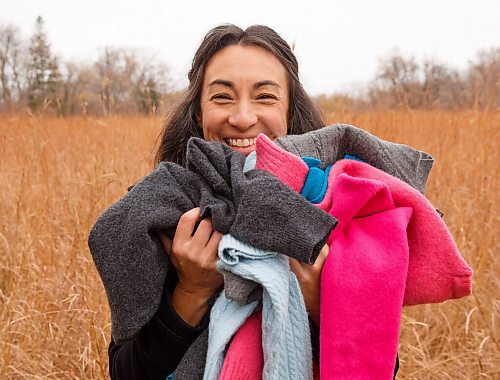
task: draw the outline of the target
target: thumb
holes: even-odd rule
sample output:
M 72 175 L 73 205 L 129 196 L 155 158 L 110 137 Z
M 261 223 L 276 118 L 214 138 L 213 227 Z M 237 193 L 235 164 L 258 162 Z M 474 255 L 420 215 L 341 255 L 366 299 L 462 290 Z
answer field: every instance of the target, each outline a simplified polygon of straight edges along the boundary
M 328 256 L 330 248 L 329 247 L 326 243 L 321 250 L 313 266 L 316 267 L 322 268 Z

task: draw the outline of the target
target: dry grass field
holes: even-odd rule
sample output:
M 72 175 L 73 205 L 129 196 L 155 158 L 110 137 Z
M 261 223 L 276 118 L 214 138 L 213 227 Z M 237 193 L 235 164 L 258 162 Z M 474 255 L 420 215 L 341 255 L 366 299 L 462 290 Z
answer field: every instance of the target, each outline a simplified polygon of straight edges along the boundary
M 109 312 L 104 291 L 87 247 L 88 232 L 99 214 L 125 193 L 127 188 L 151 170 L 155 142 L 160 126 L 159 118 L 80 118 L 58 119 L 20 115 L 0 117 L 0 379 L 107 379 L 107 348 L 110 332 Z M 431 153 L 436 160 L 427 189 L 427 197 L 440 209 L 463 255 L 474 270 L 472 296 L 439 304 L 404 308 L 399 351 L 401 363 L 398 379 L 500 379 L 500 261 L 498 257 L 499 211 L 499 191 L 500 115 L 499 111 L 415 112 L 409 111 L 330 115 L 330 121 L 348 122 L 365 129 L 385 139 L 408 144 Z

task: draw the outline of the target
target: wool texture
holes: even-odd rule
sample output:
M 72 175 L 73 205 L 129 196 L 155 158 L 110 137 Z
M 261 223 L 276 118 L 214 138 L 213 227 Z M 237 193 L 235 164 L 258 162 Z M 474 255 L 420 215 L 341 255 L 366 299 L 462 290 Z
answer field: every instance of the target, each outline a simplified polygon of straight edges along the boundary
M 151 173 L 138 183 L 121 199 L 110 207 L 98 218 L 89 235 L 89 247 L 106 291 L 111 312 L 113 340 L 118 344 L 133 338 L 152 317 L 158 309 L 169 263 L 157 234 L 163 230 L 172 237 L 180 217 L 185 212 L 195 207 L 201 207 L 202 217 L 211 217 L 216 230 L 230 234 L 240 240 L 264 250 L 277 251 L 308 263 L 314 262 L 336 221 L 333 217 L 315 207 L 270 174 L 260 171 L 242 172 L 245 156 L 222 144 L 193 138 L 188 141 L 187 168 L 171 163 L 161 163 Z
M 404 181 L 423 193 L 434 159 L 427 153 L 416 150 L 404 144 L 398 144 L 386 141 L 363 130 L 347 124 L 336 124 L 300 135 L 289 135 L 281 137 L 275 140 L 276 144 L 287 151 L 301 157 L 312 157 L 320 159 L 323 168 L 340 160 L 347 154 L 355 157 L 379 169 Z M 295 188 L 295 183 L 290 187 Z
M 320 354 L 320 367 L 321 379 L 362 379 L 387 380 L 393 377 L 398 345 L 399 331 L 409 252 L 406 229 L 413 210 L 408 207 L 396 208 L 386 185 L 379 181 L 353 177 L 340 173 L 331 187 L 334 201 L 330 213 L 339 216 L 339 224 L 329 239 L 330 251 L 322 270 L 321 281 Z
M 219 245 L 219 260 L 217 264 L 219 271 L 230 271 L 239 276 L 261 284 L 263 289 L 262 302 L 262 340 L 264 360 L 262 379 L 287 379 L 291 378 L 312 379 L 312 352 L 309 329 L 309 322 L 299 284 L 294 274 L 290 271 L 288 257 L 274 252 L 263 251 L 235 239 L 230 235 L 224 235 Z M 213 306 L 210 317 L 209 339 L 204 379 L 217 379 L 222 370 L 225 348 L 229 341 L 256 307 L 257 303 L 242 305 L 235 301 L 227 299 L 223 292 Z
M 235 335 L 227 351 L 223 366 L 219 380 L 253 380 L 262 378 L 263 368 L 264 363 L 262 345 L 262 313 L 258 311 L 248 318 Z M 313 361 L 313 380 L 320 380 L 319 368 Z
M 224 361 L 219 380 L 253 380 L 262 378 L 264 362 L 262 346 L 262 313 L 259 311 L 250 316 L 236 333 L 227 351 Z
M 364 178 L 379 181 L 385 184 L 391 193 L 396 207 L 410 207 L 413 211 L 407 230 L 409 249 L 409 259 L 404 298 L 404 305 L 410 305 L 442 302 L 447 300 L 460 298 L 471 294 L 471 282 L 472 270 L 462 257 L 454 240 L 444 221 L 438 214 L 432 204 L 417 191 L 400 180 L 366 164 L 350 160 L 342 160 L 332 167 L 332 180 L 343 173 L 356 178 Z M 335 200 L 332 198 L 328 201 L 335 205 Z
M 346 159 L 334 163 L 330 171 L 328 181 L 330 186 L 340 174 L 345 173 L 352 177 L 369 179 L 379 181 L 387 185 L 396 207 L 408 207 L 412 209 L 413 213 L 408 225 L 407 232 L 409 248 L 409 259 L 404 300 L 404 305 L 410 305 L 441 302 L 451 299 L 464 297 L 471 293 L 471 281 L 472 271 L 461 255 L 452 236 L 444 222 L 430 202 L 417 190 L 401 180 L 368 164 L 354 160 Z M 266 164 L 267 159 L 270 155 L 284 159 L 288 169 L 303 167 L 304 163 L 300 158 L 280 148 L 265 135 L 261 134 L 257 137 L 256 152 L 256 169 L 267 170 L 274 174 L 273 170 L 280 167 L 278 159 L 271 167 Z M 317 206 L 324 210 L 330 210 L 335 201 L 332 191 L 327 191 L 324 198 Z M 349 220 L 353 216 L 354 209 L 345 211 L 351 213 Z M 278 149 L 280 155 L 274 155 Z M 336 228 L 331 235 L 336 233 Z
M 406 227 L 411 215 L 411 208 L 404 207 L 396 209 L 388 189 L 382 182 L 352 177 L 342 174 L 328 190 L 333 193 L 332 197 L 336 201 L 330 213 L 342 215 L 347 213 L 352 219 L 342 219 L 335 231 L 336 239 L 330 241 L 331 250 L 323 271 L 322 280 L 320 341 L 321 347 L 321 374 L 322 378 L 349 379 L 368 378 L 389 379 L 393 376 L 398 344 L 399 328 L 408 260 L 408 245 L 406 235 Z M 244 362 L 244 354 L 235 349 L 232 355 L 240 354 L 237 358 L 231 357 L 230 362 Z M 253 355 L 260 349 L 250 343 L 244 347 L 248 354 Z M 319 181 L 315 181 L 316 187 L 321 189 L 324 185 Z
M 320 143 L 317 147 L 313 147 L 309 144 L 317 139 L 314 133 L 312 137 L 306 137 L 307 141 L 296 141 L 300 136 L 284 138 L 283 144 L 292 151 L 302 155 L 320 157 L 335 157 L 335 159 L 328 159 L 325 166 L 332 164 L 338 159 L 344 158 L 350 151 L 356 153 L 356 159 L 372 157 L 371 164 L 384 168 L 396 175 L 401 172 L 400 178 L 406 179 L 418 189 L 423 192 L 428 174 L 432 166 L 432 158 L 425 153 L 416 151 L 406 146 L 378 141 L 373 142 L 371 135 L 367 136 L 368 147 L 361 147 L 357 149 L 346 150 L 345 146 L 354 145 L 346 143 L 346 129 L 348 137 L 355 136 L 352 132 L 358 130 L 354 127 L 337 125 L 332 127 L 327 133 L 335 138 L 325 141 L 327 150 L 332 149 L 338 153 L 338 157 L 330 151 L 322 152 L 325 148 Z M 271 144 L 272 149 L 261 151 L 259 157 L 261 163 L 266 162 L 272 172 L 295 191 L 300 192 L 309 172 L 308 166 L 301 160 L 288 162 L 289 153 Z M 181 373 L 184 368 L 188 367 L 185 363 L 197 360 L 192 355 L 186 355 L 180 365 L 177 372 Z M 256 152 L 254 152 L 247 158 L 248 170 L 255 166 Z M 205 357 L 203 353 L 203 346 L 206 351 L 206 342 L 199 343 L 195 342 L 194 346 L 200 347 L 200 360 Z M 242 291 L 242 301 L 248 296 L 248 291 Z M 381 143 L 382 147 L 380 152 L 373 153 Z M 329 204 L 323 201 L 323 208 L 328 210 Z M 257 143 L 257 151 L 259 151 L 259 144 L 262 140 L 258 138 Z M 409 173 L 405 174 L 406 168 L 410 168 Z M 371 154 L 358 154 L 365 151 Z M 398 169 L 390 169 L 399 166 L 403 167 Z M 236 284 L 235 280 L 228 283 Z M 288 169 L 286 165 L 291 165 Z M 191 378 L 201 378 L 201 376 Z M 399 160 L 403 160 L 402 164 Z
M 254 301 L 260 301 L 262 298 L 262 287 L 257 283 L 232 273 L 231 271 L 222 270 L 222 274 L 224 279 L 224 293 L 227 298 L 238 302 L 243 305 Z M 246 159 L 243 169 L 244 173 L 254 169 L 256 160 L 256 155 L 254 150 Z
M 307 157 L 302 157 L 302 160 L 308 165 L 309 169 L 308 173 L 303 185 L 301 192 L 300 192 L 303 197 L 309 201 L 314 204 L 320 203 L 323 199 L 325 195 L 327 189 L 328 181 L 328 175 L 332 165 L 326 167 L 324 170 L 320 168 L 320 162 L 318 159 Z
M 339 224 L 329 237 L 330 251 L 322 271 L 321 288 L 320 365 L 321 378 L 332 379 L 391 379 L 394 373 L 394 365 L 397 353 L 399 330 L 409 253 L 406 230 L 413 209 L 407 207 L 396 208 L 386 184 L 378 181 L 352 177 L 341 173 L 329 186 L 327 190 L 334 202 L 329 204 L 332 215 L 340 215 Z M 288 168 L 294 160 L 299 168 L 301 164 L 292 157 L 288 162 Z M 256 166 L 266 167 L 259 164 L 260 151 L 258 147 Z M 323 186 L 317 181 L 317 187 Z

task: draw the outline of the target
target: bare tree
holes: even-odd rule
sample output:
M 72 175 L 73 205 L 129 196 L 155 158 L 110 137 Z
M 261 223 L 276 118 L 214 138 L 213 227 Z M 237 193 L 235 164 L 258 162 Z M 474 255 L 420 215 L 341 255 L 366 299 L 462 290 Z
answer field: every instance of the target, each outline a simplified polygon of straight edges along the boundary
M 165 65 L 153 57 L 141 57 L 137 52 L 130 50 L 105 48 L 95 65 L 97 75 L 99 83 L 99 98 L 103 113 L 109 115 L 120 113 L 141 113 L 145 114 L 156 113 L 161 104 L 162 94 L 168 90 L 168 70 Z
M 420 66 L 413 57 L 407 58 L 395 53 L 380 63 L 378 74 L 375 80 L 368 84 L 368 89 L 366 102 L 372 107 L 393 108 L 402 106 L 411 108 L 430 109 L 436 108 L 445 109 L 460 108 L 466 106 L 466 96 L 468 92 L 463 75 L 447 66 L 432 59 L 425 60 Z M 483 83 L 479 87 L 484 88 Z
M 426 60 L 422 66 L 423 74 L 422 93 L 423 101 L 422 106 L 426 108 L 436 108 L 449 109 L 463 106 L 462 96 L 464 85 L 462 79 L 456 70 L 451 69 L 443 64 L 438 63 L 434 60 Z
M 19 30 L 11 25 L 6 27 L 0 27 L 0 74 L 1 96 L 1 106 L 5 109 L 9 109 L 13 106 L 13 102 L 19 101 L 22 96 L 23 88 L 23 79 L 21 75 L 22 65 L 21 67 L 22 44 Z
M 468 74 L 467 81 L 467 91 L 471 99 L 469 100 L 472 105 L 479 108 L 492 107 L 500 107 L 500 46 L 489 50 L 483 50 L 478 53 L 476 61 L 471 63 Z
M 417 98 L 419 83 L 417 74 L 419 69 L 418 65 L 413 57 L 407 58 L 403 57 L 399 53 L 395 53 L 385 61 L 382 62 L 377 77 L 378 80 L 382 81 L 382 87 L 393 97 L 393 106 L 401 105 L 409 107 L 414 107 L 419 105 L 420 99 Z
M 144 114 L 156 114 L 161 106 L 162 94 L 169 92 L 169 85 L 168 81 L 169 77 L 168 68 L 162 63 L 154 59 L 146 59 L 142 65 L 140 65 L 138 72 L 133 81 L 134 91 L 134 100 L 138 109 L 138 111 Z

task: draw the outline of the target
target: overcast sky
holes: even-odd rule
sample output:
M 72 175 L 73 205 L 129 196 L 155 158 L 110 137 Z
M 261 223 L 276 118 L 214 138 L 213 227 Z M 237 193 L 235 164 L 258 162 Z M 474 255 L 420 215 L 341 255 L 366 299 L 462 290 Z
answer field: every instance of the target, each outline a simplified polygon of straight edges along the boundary
M 418 60 L 433 58 L 458 69 L 466 67 L 480 49 L 500 46 L 500 0 L 307 0 L 303 1 L 285 0 L 220 1 L 166 0 L 84 0 L 1 0 L 0 25 L 11 24 L 18 27 L 27 39 L 33 31 L 36 17 L 40 14 L 44 19 L 53 51 L 64 60 L 93 60 L 104 46 L 138 48 L 154 53 L 169 66 L 176 82 L 182 87 L 193 55 L 204 34 L 211 28 L 221 23 L 229 22 L 245 27 L 254 24 L 265 24 L 279 32 L 287 42 L 294 45 L 304 86 L 313 95 L 350 90 L 373 78 L 380 59 L 385 57 L 396 48 L 405 55 L 413 55 Z

